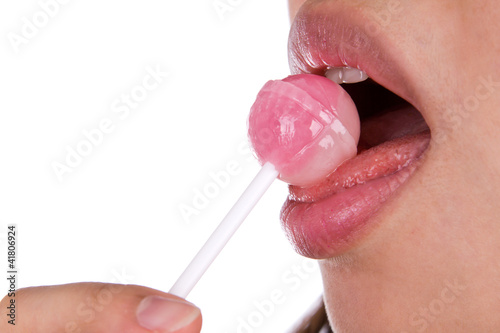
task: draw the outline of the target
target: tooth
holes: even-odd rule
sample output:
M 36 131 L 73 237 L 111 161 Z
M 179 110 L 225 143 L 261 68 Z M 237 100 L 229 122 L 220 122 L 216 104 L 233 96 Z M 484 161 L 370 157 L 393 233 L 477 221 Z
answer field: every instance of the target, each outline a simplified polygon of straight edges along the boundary
M 344 71 L 343 80 L 344 83 L 354 83 L 361 82 L 367 79 L 368 77 L 366 73 L 365 72 L 355 68 L 348 67 L 344 67 Z
M 336 83 L 339 84 L 343 83 L 343 68 L 341 67 L 334 67 L 329 69 L 328 69 L 325 74 L 326 77 Z
M 360 70 L 356 68 L 349 67 L 333 67 L 326 71 L 325 76 L 331 80 L 339 84 L 344 83 L 355 83 L 360 82 L 365 80 L 369 77 L 365 72 Z

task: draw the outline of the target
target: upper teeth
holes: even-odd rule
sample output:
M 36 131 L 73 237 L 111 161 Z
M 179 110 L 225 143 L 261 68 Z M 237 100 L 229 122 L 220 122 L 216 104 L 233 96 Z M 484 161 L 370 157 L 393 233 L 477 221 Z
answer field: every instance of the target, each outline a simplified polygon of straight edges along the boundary
M 347 67 L 335 67 L 331 68 L 326 71 L 325 76 L 331 80 L 339 84 L 344 83 L 355 83 L 360 82 L 365 80 L 369 77 L 365 72 L 358 69 L 346 66 Z

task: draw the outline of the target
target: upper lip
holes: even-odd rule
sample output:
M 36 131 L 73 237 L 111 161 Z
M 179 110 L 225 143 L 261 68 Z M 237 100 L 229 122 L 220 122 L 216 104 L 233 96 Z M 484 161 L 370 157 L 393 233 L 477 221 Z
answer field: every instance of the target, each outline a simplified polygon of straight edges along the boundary
M 290 68 L 293 74 L 308 73 L 323 75 L 327 69 L 333 67 L 348 66 L 361 69 L 367 73 L 373 80 L 407 101 L 419 110 L 422 110 L 415 85 L 416 77 L 406 69 L 404 51 L 397 47 L 392 39 L 386 35 L 378 24 L 369 14 L 368 10 L 342 1 L 306 1 L 301 8 L 296 17 L 290 30 L 288 52 Z

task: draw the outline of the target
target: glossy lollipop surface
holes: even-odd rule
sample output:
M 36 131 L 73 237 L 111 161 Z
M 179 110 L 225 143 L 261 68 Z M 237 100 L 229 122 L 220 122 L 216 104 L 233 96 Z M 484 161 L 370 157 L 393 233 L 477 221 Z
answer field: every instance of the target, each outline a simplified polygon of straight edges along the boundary
M 299 186 L 308 186 L 319 182 L 346 160 L 356 156 L 360 132 L 360 124 L 357 110 L 351 98 L 339 85 L 324 77 L 310 74 L 301 74 L 288 77 L 282 80 L 275 80 L 267 82 L 258 94 L 249 116 L 249 129 L 248 134 L 254 150 L 261 163 L 269 162 L 273 164 L 279 172 L 279 178 L 291 184 Z

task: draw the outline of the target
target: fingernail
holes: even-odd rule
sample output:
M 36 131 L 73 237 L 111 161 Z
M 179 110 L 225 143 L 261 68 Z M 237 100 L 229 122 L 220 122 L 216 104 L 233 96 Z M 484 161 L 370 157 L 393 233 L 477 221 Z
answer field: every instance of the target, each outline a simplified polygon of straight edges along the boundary
M 148 296 L 142 300 L 137 309 L 136 316 L 139 324 L 143 327 L 150 330 L 161 330 L 164 332 L 174 332 L 191 324 L 201 313 L 199 309 L 186 301 L 172 299 L 156 296 Z

